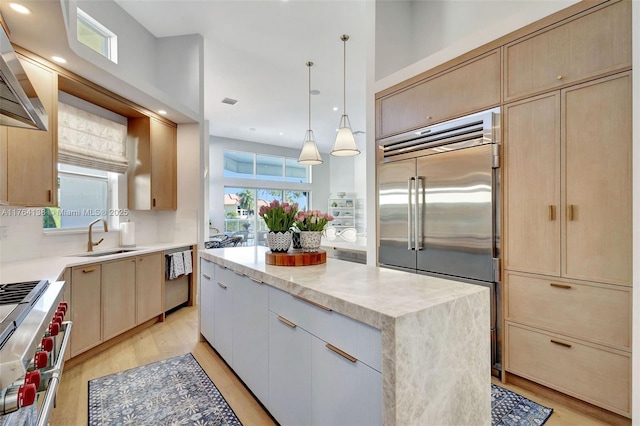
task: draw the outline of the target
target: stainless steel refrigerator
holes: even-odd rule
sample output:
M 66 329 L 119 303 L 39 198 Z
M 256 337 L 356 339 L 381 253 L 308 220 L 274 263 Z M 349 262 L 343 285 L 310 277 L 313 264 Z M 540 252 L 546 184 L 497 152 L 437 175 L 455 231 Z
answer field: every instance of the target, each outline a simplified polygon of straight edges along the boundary
M 498 376 L 501 369 L 501 337 L 499 304 L 499 135 L 500 116 L 498 108 L 417 130 L 379 140 L 378 194 L 379 220 L 379 266 L 438 276 L 489 287 L 491 291 L 491 309 L 492 373 Z

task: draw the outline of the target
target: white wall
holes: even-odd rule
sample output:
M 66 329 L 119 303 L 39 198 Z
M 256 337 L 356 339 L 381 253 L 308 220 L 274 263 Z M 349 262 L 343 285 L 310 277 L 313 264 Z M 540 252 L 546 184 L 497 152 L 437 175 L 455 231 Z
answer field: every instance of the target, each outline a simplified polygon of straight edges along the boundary
M 260 180 L 236 179 L 223 178 L 223 153 L 225 149 L 294 158 L 298 158 L 299 150 L 233 139 L 209 136 L 209 205 L 208 212 L 212 225 L 220 230 L 224 229 L 224 207 L 222 202 L 224 195 L 224 183 L 237 187 L 260 188 L 283 188 L 307 190 L 309 184 Z M 312 179 L 310 208 L 326 211 L 330 190 L 330 184 L 331 164 L 335 158 L 326 153 L 321 153 L 325 163 L 317 166 L 312 166 Z

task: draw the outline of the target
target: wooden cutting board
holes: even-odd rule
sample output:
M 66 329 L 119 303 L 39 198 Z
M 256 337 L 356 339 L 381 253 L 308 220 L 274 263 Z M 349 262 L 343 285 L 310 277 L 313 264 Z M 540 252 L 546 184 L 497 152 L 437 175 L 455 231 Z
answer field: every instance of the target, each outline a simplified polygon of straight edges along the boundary
M 275 253 L 270 251 L 265 253 L 265 263 L 269 265 L 280 266 L 306 266 L 326 263 L 326 251 L 320 249 L 316 252 L 304 252 L 301 250 L 293 250 L 283 253 Z

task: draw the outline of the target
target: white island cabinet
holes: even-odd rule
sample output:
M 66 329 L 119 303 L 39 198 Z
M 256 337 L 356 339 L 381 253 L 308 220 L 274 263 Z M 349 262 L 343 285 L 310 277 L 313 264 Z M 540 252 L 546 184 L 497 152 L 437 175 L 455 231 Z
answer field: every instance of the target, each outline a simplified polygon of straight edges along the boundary
M 202 274 L 214 264 L 210 281 L 203 276 L 201 292 L 201 332 L 281 425 L 489 425 L 491 420 L 490 393 L 489 293 L 486 288 L 437 278 L 329 259 L 325 264 L 301 267 L 278 267 L 264 264 L 265 247 L 235 247 L 200 251 Z

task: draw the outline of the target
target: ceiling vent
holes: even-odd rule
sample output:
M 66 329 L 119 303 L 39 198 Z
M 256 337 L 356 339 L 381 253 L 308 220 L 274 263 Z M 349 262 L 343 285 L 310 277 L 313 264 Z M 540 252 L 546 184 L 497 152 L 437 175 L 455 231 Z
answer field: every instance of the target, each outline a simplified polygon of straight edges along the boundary
M 222 103 L 231 105 L 235 105 L 238 101 L 237 100 L 225 97 L 222 101 Z

